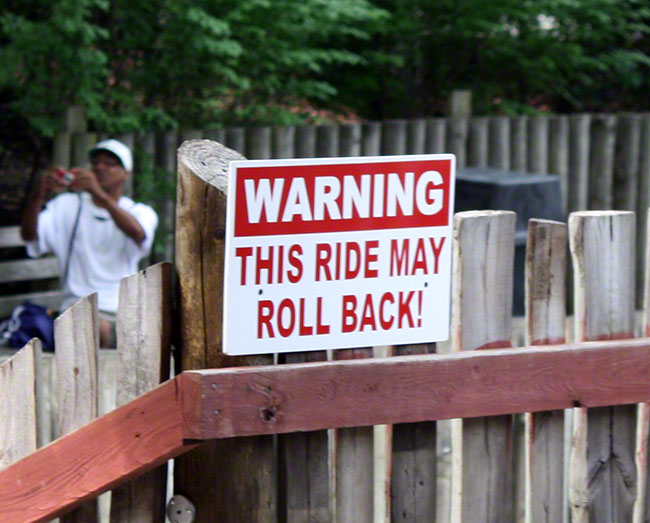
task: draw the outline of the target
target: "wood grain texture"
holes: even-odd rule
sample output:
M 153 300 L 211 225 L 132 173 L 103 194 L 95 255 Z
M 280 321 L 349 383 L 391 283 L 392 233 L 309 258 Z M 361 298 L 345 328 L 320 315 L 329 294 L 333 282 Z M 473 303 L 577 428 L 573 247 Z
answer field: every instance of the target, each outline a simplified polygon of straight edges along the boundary
M 436 434 L 436 423 L 431 421 L 422 423 L 402 423 L 393 426 L 392 443 L 392 472 L 390 480 L 391 492 L 391 521 L 416 522 L 430 521 L 436 513 L 437 467 Z M 401 356 L 421 354 L 432 354 L 436 352 L 436 344 L 403 345 L 394 347 L 393 352 L 395 356 Z
M 446 120 L 442 118 L 430 118 L 426 120 L 427 129 L 426 136 L 426 153 L 443 153 L 447 151 L 445 146 L 446 140 Z
M 361 523 L 374 521 L 374 432 L 372 427 L 366 426 L 339 429 L 332 432 L 334 479 L 334 494 L 335 500 L 334 515 L 335 521 L 343 523 L 349 521 L 353 521 Z M 372 348 L 358 348 L 356 349 L 345 349 L 334 351 L 334 360 L 339 361 L 354 360 L 372 358 L 373 354 Z
M 0 520 L 7 523 L 21 523 L 47 521 L 73 508 L 194 447 L 183 440 L 182 395 L 178 382 L 170 381 L 138 399 L 136 403 L 126 405 L 59 439 L 0 472 Z
M 97 417 L 98 409 L 98 366 L 99 334 L 97 302 L 97 294 L 93 293 L 77 302 L 54 321 L 54 333 L 56 350 L 55 354 L 57 369 L 57 384 L 59 404 L 59 434 L 64 435 L 81 427 Z M 97 502 L 94 500 L 61 517 L 62 523 L 85 522 L 97 520 Z
M 42 259 L 29 259 L 14 261 L 0 262 L 0 283 L 50 278 L 58 277 L 59 273 L 59 268 L 56 258 L 51 257 L 47 257 Z
M 510 169 L 510 121 L 509 117 L 503 116 L 490 117 L 489 132 L 489 165 L 506 171 Z
M 637 419 L 636 446 L 636 466 L 638 478 L 638 488 L 634 506 L 633 523 L 642 523 L 646 521 L 646 515 L 649 514 L 650 497 L 648 477 L 648 454 L 650 442 L 650 403 L 646 402 L 638 404 Z M 648 336 L 650 332 L 650 244 L 644 242 L 645 253 L 644 274 L 643 310 L 642 322 L 643 336 Z M 650 218 L 646 218 L 642 227 L 646 229 L 644 239 L 648 237 L 647 230 L 650 225 Z M 646 175 L 646 184 L 650 175 L 649 171 Z M 650 133 L 646 138 L 650 143 Z M 650 130 L 650 124 L 646 130 Z M 650 169 L 650 163 L 647 167 Z
M 4 398 L 0 403 L 0 470 L 21 459 L 37 449 L 37 368 L 41 347 L 39 339 L 33 339 L 12 357 L 0 365 L 0 398 Z
M 567 211 L 568 198 L 569 154 L 569 121 L 566 115 L 551 117 L 549 124 L 549 172 L 560 176 L 560 181 L 562 200 L 562 204 L 563 216 Z
M 176 266 L 178 275 L 180 366 L 182 370 L 265 364 L 273 363 L 270 356 L 226 357 L 222 351 L 223 275 L 227 179 L 229 161 L 244 159 L 240 154 L 215 142 L 204 140 L 187 141 L 178 150 L 178 172 L 176 226 Z M 274 487 L 273 442 L 272 438 L 249 438 L 211 442 L 177 460 L 175 466 L 175 483 L 177 492 L 182 493 L 194 502 L 197 510 L 197 522 L 212 521 L 274 521 L 276 512 L 276 493 Z M 228 482 L 220 481 L 213 473 L 217 470 L 228 470 Z
M 307 521 L 315 523 L 327 523 L 332 520 L 330 508 L 330 475 L 328 441 L 328 431 L 322 430 L 278 435 L 278 474 L 280 519 L 292 523 Z M 326 351 L 311 351 L 304 353 L 288 353 L 280 356 L 283 363 L 294 363 L 327 361 Z
M 4 227 L 0 227 L 0 248 L 23 246 L 25 244 L 21 237 L 20 232 L 20 226 L 6 226 Z
M 539 220 L 531 220 L 529 224 L 526 257 L 526 342 L 528 346 L 564 343 L 565 335 L 567 226 L 563 223 Z M 525 414 L 525 518 L 526 522 L 553 522 L 562 521 L 563 515 L 564 482 L 564 410 Z
M 612 211 L 586 211 L 572 214 L 569 219 L 570 245 L 575 277 L 574 284 L 575 306 L 575 335 L 577 340 L 617 339 L 634 337 L 634 260 L 635 216 L 632 212 Z M 572 521 L 631 521 L 636 493 L 635 442 L 636 426 L 636 406 L 626 405 L 620 407 L 574 411 L 574 426 L 571 462 L 570 495 Z
M 589 172 L 589 155 L 591 115 L 585 114 L 577 114 L 569 117 L 569 165 L 568 196 L 568 212 L 587 210 L 588 200 Z
M 329 428 L 405 423 L 455 418 L 468 418 L 569 408 L 579 405 L 587 407 L 636 403 L 650 396 L 650 383 L 647 378 L 650 367 L 650 343 L 648 339 L 595 342 L 516 349 L 491 349 L 439 355 L 433 354 L 256 367 L 197 370 L 184 372 L 183 379 L 194 381 L 194 390 L 186 393 L 186 439 L 205 439 L 318 430 Z M 469 469 L 475 474 L 477 467 L 473 464 Z
M 482 168 L 488 165 L 488 142 L 489 121 L 487 117 L 471 117 L 469 125 L 469 137 L 468 166 Z
M 458 117 L 452 117 L 447 119 L 446 139 L 446 152 L 453 153 L 456 157 L 456 164 L 457 168 L 464 168 L 467 164 L 467 141 L 469 125 L 469 118 L 460 116 Z
M 469 211 L 456 214 L 454 221 L 454 270 L 452 280 L 451 346 L 454 352 L 510 346 L 513 279 L 515 213 L 507 211 Z M 509 521 L 512 517 L 512 464 L 511 417 L 454 420 L 452 426 L 452 474 L 451 517 L 453 521 Z
M 117 347 L 119 359 L 117 382 L 116 405 L 120 406 L 153 389 L 169 377 L 172 308 L 171 295 L 171 263 L 161 263 L 121 280 L 117 326 Z M 164 520 L 167 467 L 163 466 L 113 491 L 111 499 L 111 521 L 133 523 L 157 522 Z
M 547 115 L 537 115 L 531 117 L 528 122 L 528 141 L 527 152 L 528 158 L 527 162 L 528 166 L 528 172 L 542 174 L 546 174 L 548 170 L 549 119 Z
M 616 140 L 616 117 L 612 115 L 597 115 L 592 118 L 590 137 L 591 144 L 589 162 L 589 187 L 588 208 L 594 210 L 602 209 L 603 210 L 612 209 L 613 201 L 614 165 Z
M 528 116 L 516 116 L 511 118 L 510 137 L 510 151 L 511 155 L 510 162 L 510 168 L 515 171 L 523 172 L 527 172 L 528 156 Z

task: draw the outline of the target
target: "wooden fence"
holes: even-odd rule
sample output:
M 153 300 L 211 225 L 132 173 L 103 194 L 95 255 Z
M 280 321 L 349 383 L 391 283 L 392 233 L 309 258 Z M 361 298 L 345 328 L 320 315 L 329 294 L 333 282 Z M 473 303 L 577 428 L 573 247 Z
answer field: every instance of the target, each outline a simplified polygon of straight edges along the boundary
M 515 214 L 507 211 L 470 211 L 455 215 L 451 355 L 426 354 L 442 348 L 429 345 L 388 348 L 397 358 L 371 359 L 372 347 L 334 352 L 338 361 L 191 372 L 197 369 L 271 363 L 269 358 L 226 358 L 220 351 L 220 253 L 223 247 L 223 165 L 234 156 L 211 142 L 189 142 L 179 150 L 179 192 L 177 248 L 180 367 L 187 372 L 174 382 L 145 397 L 141 425 L 136 402 L 76 432 L 0 473 L 0 520 L 25 521 L 27 506 L 36 521 L 61 512 L 178 453 L 189 452 L 176 462 L 175 488 L 196 503 L 198 521 L 496 521 L 563 521 L 571 514 L 571 521 L 644 521 L 648 510 L 647 456 L 649 412 L 650 392 L 648 341 L 566 345 L 571 329 L 577 342 L 634 338 L 635 240 L 637 225 L 633 211 L 575 212 L 567 223 L 531 221 L 527 246 L 526 347 L 511 350 Z M 158 267 L 123 284 L 118 342 L 120 386 L 126 389 L 123 402 L 143 392 L 165 376 L 171 319 L 168 281 L 158 277 L 154 293 L 143 281 L 164 270 Z M 79 397 L 92 400 L 85 406 L 72 393 L 96 375 L 96 322 L 92 297 L 57 319 L 58 379 L 69 378 L 59 411 L 61 434 L 94 417 L 92 392 Z M 26 404 L 6 403 L 1 407 L 0 457 L 4 466 L 33 450 L 39 409 L 35 398 L 37 343 L 0 368 L 0 390 Z M 119 510 L 146 510 L 152 522 L 163 491 L 152 478 L 129 486 Z M 457 418 L 452 422 L 450 503 L 444 503 L 438 467 L 445 462 L 436 450 L 438 420 Z M 567 243 L 570 248 L 573 271 L 575 310 L 572 329 L 567 328 L 566 303 Z M 364 427 L 387 422 L 381 448 L 374 447 L 376 432 Z M 327 354 L 287 355 L 287 361 L 327 359 Z M 152 348 L 154 365 L 138 363 L 138 351 Z M 180 417 L 164 409 L 185 398 L 189 400 Z M 33 476 L 34 490 L 17 488 L 17 482 Z M 147 367 L 151 379 L 146 382 L 132 373 Z M 374 454 L 381 454 L 388 466 L 373 466 Z M 650 304 L 642 307 L 646 337 Z M 115 516 L 115 521 L 136 521 L 135 516 Z M 195 439 L 211 440 L 194 449 Z
M 634 211 L 644 224 L 650 204 L 650 113 L 638 114 L 595 114 L 434 118 L 334 125 L 247 128 L 233 127 L 222 129 L 172 131 L 162 133 L 128 134 L 117 137 L 135 149 L 137 160 L 148 159 L 167 177 L 167 185 L 174 185 L 176 169 L 176 149 L 185 140 L 204 138 L 217 141 L 251 159 L 407 154 L 448 152 L 456 155 L 458 167 L 494 167 L 498 169 L 560 175 L 565 212 L 613 209 Z M 87 163 L 87 151 L 97 140 L 109 136 L 104 133 L 89 133 L 77 113 L 65 131 L 56 138 L 52 162 L 63 165 L 81 165 Z M 172 191 L 153 202 L 161 214 L 160 237 L 166 240 L 165 252 L 156 254 L 152 261 L 173 261 L 174 199 Z M 642 288 L 643 251 L 639 248 L 636 253 L 637 287 Z M 641 244 L 645 244 L 645 228 L 639 225 L 636 232 Z M 143 166 L 141 162 L 136 162 L 135 177 Z M 640 307 L 642 297 L 638 293 L 635 306 Z

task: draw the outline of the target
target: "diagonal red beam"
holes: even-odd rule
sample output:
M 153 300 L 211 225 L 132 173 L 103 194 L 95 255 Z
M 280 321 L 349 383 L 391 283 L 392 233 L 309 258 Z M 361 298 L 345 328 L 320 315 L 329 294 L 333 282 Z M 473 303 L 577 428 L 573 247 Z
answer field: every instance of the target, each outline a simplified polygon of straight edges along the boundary
M 590 407 L 643 402 L 650 399 L 650 339 L 583 343 L 570 345 L 477 351 L 448 355 L 422 355 L 377 359 L 194 371 L 188 371 L 148 393 L 56 441 L 0 472 L 0 521 L 12 523 L 47 521 L 197 446 L 197 440 L 367 425 L 551 410 L 579 406 Z
M 7 523 L 19 523 L 48 521 L 93 498 L 163 463 L 167 460 L 193 448 L 197 444 L 183 440 L 183 427 L 182 390 L 179 378 L 167 382 L 132 402 L 55 441 L 0 472 L 0 521 Z

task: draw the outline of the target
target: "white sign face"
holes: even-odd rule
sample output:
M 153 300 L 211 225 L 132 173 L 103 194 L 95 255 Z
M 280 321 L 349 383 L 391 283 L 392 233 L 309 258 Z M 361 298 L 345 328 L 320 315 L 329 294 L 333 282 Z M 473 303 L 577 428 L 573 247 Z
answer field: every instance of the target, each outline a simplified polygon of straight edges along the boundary
M 281 160 L 236 161 L 230 164 L 226 240 L 223 348 L 229 356 L 431 342 L 448 339 L 449 329 L 455 159 L 454 155 L 427 155 Z

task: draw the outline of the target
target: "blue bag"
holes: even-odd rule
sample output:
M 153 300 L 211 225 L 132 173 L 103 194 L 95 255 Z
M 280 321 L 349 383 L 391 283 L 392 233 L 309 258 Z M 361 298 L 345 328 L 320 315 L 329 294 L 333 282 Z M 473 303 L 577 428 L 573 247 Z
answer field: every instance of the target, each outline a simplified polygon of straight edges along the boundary
M 43 349 L 49 351 L 54 351 L 54 328 L 53 319 L 46 308 L 26 300 L 22 305 L 15 308 L 10 318 L 0 326 L 1 337 L 7 342 L 10 347 L 17 348 L 21 348 L 33 338 L 38 338 L 41 340 Z

